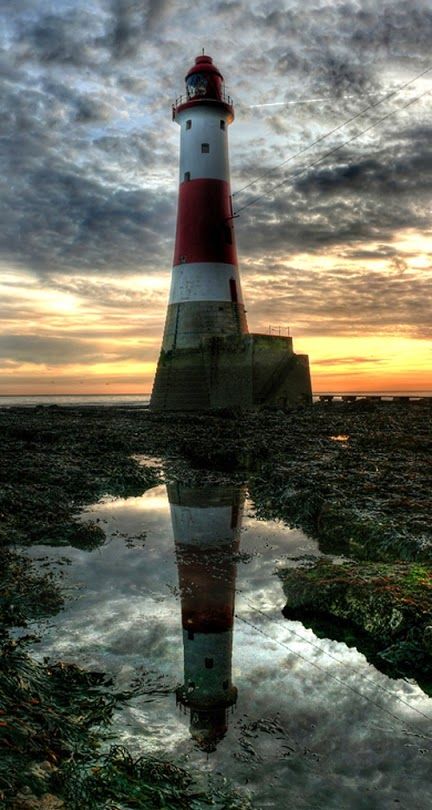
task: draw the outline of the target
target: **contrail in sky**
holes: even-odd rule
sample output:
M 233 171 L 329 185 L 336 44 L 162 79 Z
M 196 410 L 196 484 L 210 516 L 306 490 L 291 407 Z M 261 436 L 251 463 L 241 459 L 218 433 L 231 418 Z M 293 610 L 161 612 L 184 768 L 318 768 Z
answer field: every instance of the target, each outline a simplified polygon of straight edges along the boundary
M 265 103 L 260 104 L 248 105 L 249 108 L 267 107 L 274 106 L 283 106 L 297 104 L 303 104 L 322 101 L 328 101 L 332 100 L 328 98 L 320 98 L 302 99 L 289 101 Z M 340 97 L 341 99 L 354 98 L 354 94 Z

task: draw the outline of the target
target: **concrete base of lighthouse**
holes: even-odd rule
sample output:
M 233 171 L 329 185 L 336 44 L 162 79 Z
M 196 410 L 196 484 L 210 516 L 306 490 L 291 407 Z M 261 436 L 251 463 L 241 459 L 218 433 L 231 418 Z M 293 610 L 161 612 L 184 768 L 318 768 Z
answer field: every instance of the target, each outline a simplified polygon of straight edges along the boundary
M 212 410 L 224 408 L 239 409 L 252 409 L 262 407 L 288 407 L 311 404 L 312 395 L 308 356 L 293 353 L 292 338 L 257 334 L 243 334 L 203 338 L 198 346 L 193 348 L 177 348 L 161 352 L 151 399 L 150 407 L 155 410 L 177 411 Z

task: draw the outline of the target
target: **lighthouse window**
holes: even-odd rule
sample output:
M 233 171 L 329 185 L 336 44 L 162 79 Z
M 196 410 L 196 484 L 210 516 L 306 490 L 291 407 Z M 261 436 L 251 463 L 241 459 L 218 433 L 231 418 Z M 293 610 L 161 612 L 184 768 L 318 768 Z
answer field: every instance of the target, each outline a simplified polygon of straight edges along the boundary
M 193 98 L 196 96 L 201 96 L 206 94 L 207 90 L 208 82 L 208 78 L 204 74 L 196 73 L 188 77 L 186 84 L 188 98 Z
M 184 181 L 190 181 L 191 177 L 191 176 L 189 171 L 184 173 Z
M 188 640 L 194 640 L 194 631 L 193 631 L 189 629 L 188 632 Z
M 207 143 L 202 143 L 201 146 L 201 152 L 204 153 L 209 153 L 210 149 L 209 148 L 209 144 Z
M 220 120 L 220 128 L 223 130 L 225 130 L 225 122 L 224 120 Z
M 191 129 L 192 123 L 192 122 L 190 119 L 186 121 L 186 129 Z
M 208 670 L 209 669 L 213 668 L 214 660 L 213 658 L 205 658 L 205 666 Z
M 232 233 L 231 229 L 229 225 L 225 225 L 224 227 L 224 231 L 225 241 L 227 244 L 232 244 Z

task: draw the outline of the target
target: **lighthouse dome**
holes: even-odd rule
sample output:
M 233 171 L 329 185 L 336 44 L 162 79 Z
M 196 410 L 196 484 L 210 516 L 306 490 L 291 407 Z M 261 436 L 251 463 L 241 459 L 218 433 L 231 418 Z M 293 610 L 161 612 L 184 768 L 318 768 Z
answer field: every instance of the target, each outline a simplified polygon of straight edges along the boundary
M 224 96 L 223 83 L 223 77 L 222 75 L 210 56 L 206 55 L 196 56 L 195 63 L 185 76 L 187 95 L 189 99 L 202 98 L 222 100 Z

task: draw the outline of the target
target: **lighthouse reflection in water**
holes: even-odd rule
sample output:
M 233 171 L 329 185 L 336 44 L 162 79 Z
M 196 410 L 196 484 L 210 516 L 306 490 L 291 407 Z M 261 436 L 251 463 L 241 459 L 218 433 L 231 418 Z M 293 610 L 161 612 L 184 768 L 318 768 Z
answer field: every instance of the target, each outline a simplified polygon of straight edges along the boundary
M 232 681 L 232 659 L 236 572 L 236 558 L 239 548 L 244 499 L 244 488 L 229 486 L 194 487 L 177 482 L 167 486 L 170 505 L 180 587 L 184 653 L 184 684 L 177 689 L 177 702 L 190 712 L 190 732 L 197 745 L 204 751 L 213 752 L 227 731 L 229 710 L 236 704 L 237 690 Z

